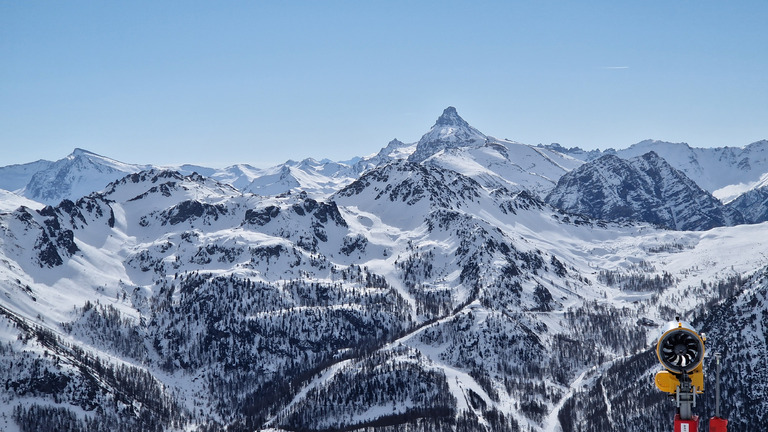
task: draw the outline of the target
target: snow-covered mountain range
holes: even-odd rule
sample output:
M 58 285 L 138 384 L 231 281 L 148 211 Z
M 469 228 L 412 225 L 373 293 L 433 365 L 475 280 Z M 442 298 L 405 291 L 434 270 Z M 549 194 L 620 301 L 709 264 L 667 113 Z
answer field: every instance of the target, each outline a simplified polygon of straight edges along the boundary
M 694 148 L 685 143 L 674 143 L 655 140 L 644 140 L 625 149 L 617 150 L 613 149 L 586 152 L 578 148 L 566 149 L 558 145 L 550 145 L 546 147 L 586 161 L 592 160 L 606 154 L 614 154 L 623 159 L 628 159 L 642 155 L 652 151 L 659 155 L 675 168 L 681 171 L 703 189 L 708 191 L 726 203 L 750 190 L 764 186 L 764 175 L 768 170 L 768 140 L 759 141 L 740 147 Z
M 79 149 L 63 160 L 1 167 L 0 259 L 0 429 L 11 431 L 75 430 L 384 431 L 638 431 L 670 429 L 674 405 L 651 384 L 658 366 L 653 347 L 661 325 L 679 315 L 710 335 L 707 350 L 724 354 L 724 408 L 734 429 L 767 428 L 768 369 L 766 339 L 768 249 L 761 176 L 764 141 L 739 149 L 692 149 L 686 145 L 647 141 L 620 151 L 590 152 L 558 146 L 531 146 L 491 137 L 474 129 L 449 106 L 419 142 L 409 144 L 394 140 L 375 155 L 342 162 L 306 160 L 263 170 L 242 164 L 222 169 L 195 166 L 165 167 L 125 164 Z M 711 194 L 723 190 L 747 192 L 726 204 Z M 704 418 L 713 414 L 709 389 L 696 411 Z M 714 369 L 707 355 L 704 368 Z
M 652 151 L 643 155 L 626 160 L 613 155 L 605 155 L 562 176 L 557 185 L 547 197 L 547 202 L 558 208 L 574 213 L 582 213 L 594 218 L 610 220 L 639 220 L 678 230 L 704 230 L 719 226 L 743 224 L 744 218 L 739 211 L 724 205 L 712 195 L 702 189 L 694 182 Z
M 197 173 L 231 185 L 242 191 L 265 195 L 304 191 L 317 198 L 324 198 L 359 177 L 363 172 L 396 160 L 407 160 L 432 164 L 463 173 L 477 180 L 486 187 L 501 186 L 517 190 L 527 190 L 543 198 L 552 190 L 560 177 L 587 162 L 593 161 L 604 155 L 615 155 L 623 159 L 629 159 L 653 152 L 725 204 L 748 192 L 765 188 L 768 169 L 768 140 L 759 141 L 742 147 L 692 148 L 688 144 L 646 140 L 621 150 L 614 149 L 585 151 L 578 148 L 566 148 L 557 144 L 532 146 L 491 137 L 475 129 L 459 116 L 455 108 L 448 107 L 434 125 L 418 142 L 407 144 L 395 139 L 373 156 L 355 158 L 347 162 L 320 161 L 309 159 L 300 162 L 292 161 L 266 169 L 240 164 L 220 169 L 192 165 L 170 166 L 156 166 L 149 164 L 127 164 L 80 149 L 57 161 L 37 161 L 26 164 L 0 167 L 0 188 L 42 203 L 53 205 L 64 199 L 75 200 L 127 174 L 149 169 L 172 169 L 184 174 Z

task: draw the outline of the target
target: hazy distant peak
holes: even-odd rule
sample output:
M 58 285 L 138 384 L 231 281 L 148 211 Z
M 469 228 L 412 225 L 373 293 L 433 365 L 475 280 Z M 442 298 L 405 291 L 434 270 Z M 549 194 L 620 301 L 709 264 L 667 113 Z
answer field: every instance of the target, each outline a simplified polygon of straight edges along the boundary
M 143 166 L 121 162 L 106 156 L 101 155 L 85 149 L 79 148 L 75 148 L 71 154 L 57 163 L 65 161 L 69 161 L 81 159 L 86 159 L 99 165 L 104 165 L 127 172 L 139 170 L 147 166 Z
M 658 145 L 674 145 L 687 147 L 691 148 L 689 144 L 684 142 L 672 142 L 660 140 L 650 139 L 645 139 L 629 147 L 641 146 Z
M 449 106 L 444 110 L 442 114 L 437 120 L 435 125 L 436 127 L 441 126 L 466 127 L 470 127 L 468 123 L 459 115 L 455 107 Z
M 768 146 L 768 140 L 764 139 L 765 140 L 761 140 L 751 143 L 744 147 L 746 149 L 748 149 L 756 147 L 764 147 Z
M 98 156 L 98 155 L 92 152 L 85 149 L 79 148 L 75 148 L 71 154 L 71 156 L 90 155 L 94 155 Z

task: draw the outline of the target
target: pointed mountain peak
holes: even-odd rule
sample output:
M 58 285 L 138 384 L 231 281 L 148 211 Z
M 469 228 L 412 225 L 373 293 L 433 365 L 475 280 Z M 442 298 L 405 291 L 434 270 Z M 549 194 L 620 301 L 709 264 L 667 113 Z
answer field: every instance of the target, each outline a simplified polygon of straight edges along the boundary
M 100 156 L 90 151 L 80 148 L 75 148 L 71 154 L 68 157 L 73 158 L 81 156 Z
M 435 124 L 436 127 L 444 126 L 463 127 L 469 127 L 469 125 L 458 113 L 455 107 L 449 106 L 444 110 L 442 114 L 437 120 Z
M 455 148 L 470 147 L 480 147 L 486 142 L 487 137 L 479 131 L 470 125 L 462 118 L 458 114 L 456 109 L 452 106 L 445 109 L 433 127 L 419 140 L 415 152 L 409 157 L 409 161 L 419 163 L 443 150 Z
M 382 148 L 379 153 L 380 154 L 388 154 L 403 147 L 408 145 L 397 139 L 393 139 L 388 143 L 386 147 Z
M 100 164 L 109 165 L 128 165 L 116 160 L 93 152 L 85 149 L 79 148 L 75 148 L 72 153 L 61 161 L 68 161 L 84 159 Z M 132 171 L 139 171 L 142 169 L 140 168 Z

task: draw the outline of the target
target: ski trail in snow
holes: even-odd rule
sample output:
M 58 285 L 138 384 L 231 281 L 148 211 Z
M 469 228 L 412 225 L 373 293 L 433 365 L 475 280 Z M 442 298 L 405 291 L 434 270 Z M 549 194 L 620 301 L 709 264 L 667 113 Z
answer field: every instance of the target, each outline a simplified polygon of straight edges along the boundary
M 633 356 L 639 354 L 636 352 L 609 360 L 603 363 L 584 370 L 571 384 L 569 390 L 558 402 L 549 413 L 544 423 L 543 432 L 562 432 L 562 428 L 558 418 L 558 414 L 567 400 L 571 398 L 577 390 L 581 390 L 585 386 L 592 380 L 600 377 L 604 377 L 607 369 L 619 361 Z M 607 393 L 603 387 L 602 393 L 606 403 L 608 419 L 611 424 L 613 424 L 610 414 L 612 409 Z
M 567 400 L 571 398 L 577 389 L 579 389 L 583 386 L 587 376 L 590 373 L 603 366 L 596 366 L 585 370 L 572 382 L 569 390 L 558 402 L 552 409 L 544 421 L 543 432 L 562 432 L 562 428 L 558 418 L 558 414 Z
M 273 427 L 279 416 L 283 413 L 289 412 L 294 406 L 307 396 L 310 391 L 326 382 L 341 369 L 358 358 L 344 360 L 332 365 L 325 369 L 319 377 L 315 378 L 300 390 L 289 403 L 267 421 L 264 424 L 265 427 Z M 432 326 L 451 319 L 464 310 L 464 308 L 434 322 L 421 324 L 408 333 L 393 341 L 382 346 L 377 350 L 386 350 L 391 349 L 402 343 L 406 342 L 425 328 Z M 452 374 L 446 373 L 446 377 L 451 376 L 456 377 L 460 374 L 466 375 L 473 383 L 475 382 L 468 374 L 464 374 L 457 370 L 452 370 L 456 373 Z M 485 399 L 490 400 L 479 385 L 477 386 L 481 394 L 485 395 Z M 439 368 L 445 370 L 447 366 L 434 364 L 433 367 Z M 448 380 L 450 389 L 459 388 L 453 386 L 453 383 Z M 463 390 L 460 395 L 465 398 Z M 470 304 L 477 304 L 476 301 Z M 457 394 L 457 400 L 459 395 Z
M 284 413 L 288 413 L 296 404 L 306 397 L 309 391 L 317 387 L 322 383 L 327 381 L 347 364 L 351 363 L 352 359 L 348 359 L 335 364 L 329 367 L 318 377 L 312 380 L 309 384 L 304 386 L 299 393 L 296 394 L 292 400 L 264 424 L 266 426 L 273 426 L 279 416 Z
M 608 420 L 611 425 L 612 427 L 614 423 L 611 416 L 612 412 L 612 406 L 606 390 L 604 385 L 603 387 L 602 382 L 601 381 L 602 396 L 603 394 L 604 401 L 606 405 L 606 415 Z
M 451 366 L 440 360 L 438 353 L 412 339 L 427 328 L 440 325 L 451 320 L 468 309 L 479 306 L 479 301 L 475 300 L 462 308 L 433 322 L 425 323 L 415 328 L 411 332 L 384 346 L 381 350 L 392 349 L 400 344 L 406 345 L 416 349 L 428 359 L 428 363 L 421 366 L 434 369 L 444 372 L 449 391 L 457 398 L 457 413 L 463 411 L 471 411 L 482 425 L 489 425 L 481 411 L 474 408 L 469 400 L 469 390 L 483 399 L 486 404 L 490 406 L 496 405 L 484 389 L 472 376 L 458 368 Z
M 417 303 L 415 298 L 401 281 L 399 275 L 396 274 L 396 270 L 393 262 L 396 258 L 392 257 L 387 260 L 373 260 L 364 264 L 370 271 L 384 277 L 388 285 L 395 289 L 402 298 L 408 303 L 410 310 L 410 317 L 414 323 L 418 323 L 417 308 Z
M 415 298 L 408 290 L 400 280 L 400 278 L 395 274 L 393 269 L 379 268 L 380 274 L 385 277 L 387 283 L 395 289 L 409 305 L 411 311 L 410 315 L 412 320 L 414 323 L 418 321 L 417 310 L 417 303 Z
M 435 363 L 433 358 L 429 358 L 434 364 L 435 368 L 442 371 L 446 376 L 446 381 L 452 394 L 457 398 L 457 413 L 462 411 L 471 411 L 477 418 L 479 423 L 488 427 L 488 423 L 481 411 L 475 408 L 469 400 L 468 391 L 470 390 L 474 392 L 484 400 L 489 406 L 494 405 L 493 401 L 480 385 L 468 374 L 457 369 L 441 363 Z

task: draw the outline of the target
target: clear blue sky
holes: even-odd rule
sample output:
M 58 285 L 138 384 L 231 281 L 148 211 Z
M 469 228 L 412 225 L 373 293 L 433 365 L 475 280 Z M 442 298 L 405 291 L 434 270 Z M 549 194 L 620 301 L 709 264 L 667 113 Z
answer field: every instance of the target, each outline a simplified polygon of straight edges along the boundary
M 307 157 L 341 160 L 375 152 L 393 138 L 412 143 L 428 130 L 445 107 L 453 105 L 470 124 L 487 134 L 531 144 L 555 142 L 585 148 L 623 148 L 646 138 L 688 143 L 695 147 L 742 146 L 768 137 L 768 1 L 655 0 L 645 1 L 374 1 L 0 1 L 0 165 L 64 157 L 78 146 L 125 162 L 165 164 L 196 163 L 219 167 L 241 162 L 264 166 Z

